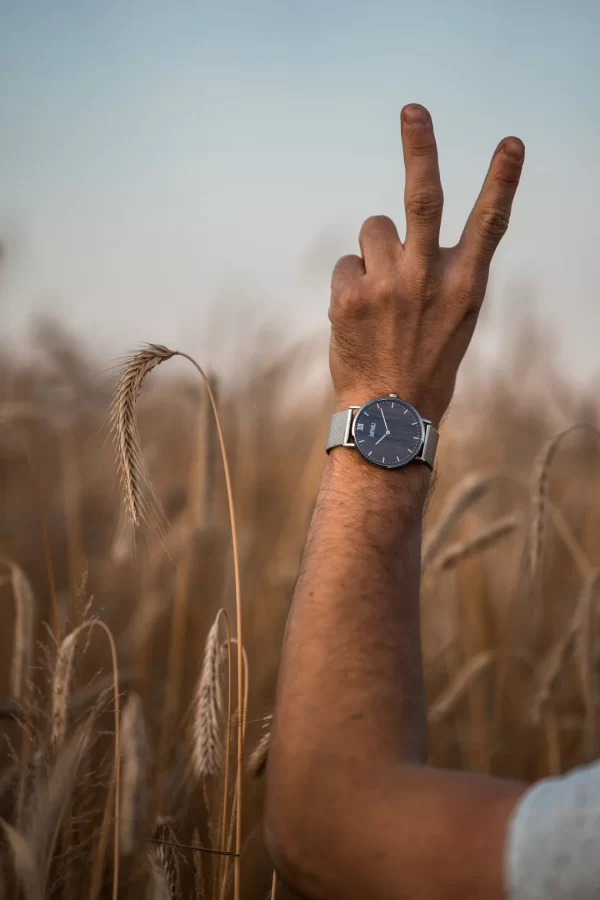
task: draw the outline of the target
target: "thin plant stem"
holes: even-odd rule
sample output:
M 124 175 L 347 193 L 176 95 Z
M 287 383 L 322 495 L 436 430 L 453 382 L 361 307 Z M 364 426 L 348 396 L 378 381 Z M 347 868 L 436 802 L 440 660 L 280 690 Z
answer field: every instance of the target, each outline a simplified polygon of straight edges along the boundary
M 223 802 L 221 816 L 220 839 L 220 849 L 225 851 L 227 819 L 227 809 L 229 785 L 229 763 L 231 736 L 232 681 L 231 650 L 231 639 L 229 623 L 227 614 L 224 610 L 222 613 L 225 623 L 227 637 L 226 641 L 228 672 L 227 728 L 226 729 L 225 762 L 223 794 Z M 219 858 L 219 870 L 220 880 L 223 886 L 225 878 L 225 857 Z
M 110 646 L 113 670 L 114 712 L 115 723 L 113 772 L 115 800 L 114 845 L 113 878 L 112 900 L 118 900 L 119 862 L 119 826 L 120 804 L 120 742 L 119 681 L 117 651 L 113 635 L 109 627 L 101 619 L 91 619 L 78 626 L 74 633 L 78 635 L 88 628 L 100 627 L 106 635 Z M 108 818 L 104 817 L 102 831 L 104 832 Z M 101 872 L 103 859 L 99 865 Z M 99 847 L 102 847 L 102 834 Z
M 229 467 L 221 425 L 216 404 L 209 380 L 199 364 L 188 354 L 177 353 L 192 363 L 203 379 L 212 405 L 223 461 L 232 537 L 235 590 L 237 646 L 237 680 L 238 708 L 244 693 L 244 670 L 242 650 L 243 646 L 241 591 L 235 512 Z M 240 861 L 242 826 L 242 782 L 244 727 L 242 720 L 238 715 L 237 732 L 236 812 L 234 875 L 234 900 L 240 900 L 241 890 L 241 872 Z

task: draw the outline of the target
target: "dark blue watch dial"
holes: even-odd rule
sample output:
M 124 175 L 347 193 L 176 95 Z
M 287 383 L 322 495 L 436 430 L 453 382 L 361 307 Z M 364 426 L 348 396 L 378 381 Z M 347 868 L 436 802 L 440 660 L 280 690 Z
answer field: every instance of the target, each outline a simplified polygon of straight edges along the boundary
M 353 435 L 357 448 L 369 461 L 382 467 L 391 468 L 399 467 L 407 464 L 418 454 L 423 442 L 423 425 L 420 416 L 410 404 L 396 398 L 387 397 L 373 400 L 363 406 L 356 414 L 353 425 Z

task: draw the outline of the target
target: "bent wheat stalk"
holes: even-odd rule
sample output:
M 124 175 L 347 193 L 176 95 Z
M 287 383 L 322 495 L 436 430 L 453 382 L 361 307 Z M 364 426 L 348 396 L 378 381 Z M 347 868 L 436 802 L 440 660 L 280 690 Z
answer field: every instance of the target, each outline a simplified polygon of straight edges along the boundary
M 468 508 L 480 499 L 487 491 L 493 480 L 500 476 L 488 473 L 478 473 L 468 475 L 456 486 L 442 510 L 435 525 L 424 538 L 422 554 L 422 567 L 426 568 L 433 563 L 457 522 Z
M 545 523 L 545 511 L 549 498 L 550 476 L 550 469 L 554 458 L 563 440 L 575 430 L 587 430 L 593 435 L 600 438 L 600 431 L 590 424 L 585 422 L 578 422 L 557 433 L 542 446 L 534 466 L 531 511 L 530 546 L 530 578 L 534 577 L 537 571 L 543 550 Z
M 491 525 L 485 526 L 471 538 L 451 544 L 445 552 L 439 554 L 434 564 L 434 569 L 441 569 L 450 568 L 462 560 L 490 547 L 503 538 L 515 531 L 520 522 L 519 516 L 511 514 L 494 521 Z
M 208 377 L 196 361 L 188 354 L 170 350 L 162 345 L 150 344 L 125 362 L 115 397 L 111 419 L 116 443 L 118 463 L 128 511 L 133 524 L 139 525 L 145 508 L 140 486 L 145 482 L 155 499 L 145 468 L 140 445 L 136 416 L 136 405 L 144 379 L 148 373 L 161 363 L 175 356 L 187 359 L 195 368 L 203 379 L 212 407 L 223 463 L 229 511 L 232 542 L 235 588 L 237 647 L 237 680 L 238 704 L 242 703 L 244 687 L 241 588 L 235 512 L 229 467 L 221 425 L 215 400 Z M 167 735 L 174 716 L 173 711 L 181 692 L 183 654 L 179 651 L 185 634 L 185 608 L 183 603 L 176 603 L 173 613 L 169 658 L 169 676 L 167 684 L 165 719 Z M 235 841 L 234 900 L 240 899 L 240 861 L 242 826 L 242 781 L 244 728 L 240 717 L 237 730 L 236 831 Z

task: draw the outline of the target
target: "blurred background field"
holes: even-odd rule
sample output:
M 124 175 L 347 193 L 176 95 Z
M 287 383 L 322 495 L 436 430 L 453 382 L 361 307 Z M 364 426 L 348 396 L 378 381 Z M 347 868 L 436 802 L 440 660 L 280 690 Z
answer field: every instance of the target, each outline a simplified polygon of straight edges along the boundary
M 325 457 L 323 449 L 330 410 L 325 309 L 334 259 L 355 250 L 361 222 L 372 214 L 389 213 L 404 233 L 398 112 L 408 101 L 426 104 L 435 124 L 445 196 L 442 244 L 456 243 L 499 139 L 515 133 L 527 144 L 527 161 L 508 233 L 496 255 L 488 298 L 441 440 L 437 482 L 427 510 L 423 561 L 422 618 L 433 764 L 533 780 L 598 756 L 600 507 L 597 256 L 599 106 L 598 2 L 505 1 L 501 16 L 493 0 L 326 2 L 143 0 L 82 4 L 22 0 L 3 9 L 0 48 L 2 146 L 0 164 L 0 571 L 0 838 L 0 896 L 15 897 L 15 866 L 25 900 L 113 897 L 117 861 L 121 898 L 233 897 L 231 858 L 189 849 L 234 847 L 231 817 L 237 710 L 218 727 L 231 733 L 226 817 L 222 812 L 224 777 L 193 774 L 194 694 L 201 674 L 207 636 L 221 606 L 235 635 L 233 556 L 223 468 L 203 385 L 185 361 L 172 360 L 147 377 L 137 406 L 143 455 L 165 512 L 134 533 L 128 525 L 108 423 L 118 361 L 145 340 L 193 354 L 209 372 L 223 421 L 236 506 L 249 693 L 244 761 L 242 883 L 243 900 L 266 898 L 273 882 L 261 834 L 263 780 L 254 749 L 265 744 L 286 617 Z M 107 634 L 97 627 L 79 632 L 70 673 L 56 646 L 93 617 L 109 626 L 116 642 L 121 713 L 120 842 L 115 857 L 115 698 Z M 166 712 L 173 607 L 186 611 L 174 667 L 183 675 L 172 715 Z M 574 423 L 587 423 L 552 445 L 551 438 Z M 227 664 L 217 653 L 225 706 Z M 55 690 L 60 672 L 70 677 L 70 691 Z
M 170 894 L 147 893 L 149 839 L 156 835 L 156 802 L 169 823 L 158 826 L 161 836 L 180 844 L 216 847 L 222 776 L 199 780 L 191 774 L 190 704 L 201 667 L 205 638 L 220 606 L 235 620 L 232 552 L 222 464 L 202 382 L 173 362 L 153 372 L 144 384 L 137 410 L 144 456 L 167 518 L 160 528 L 153 518 L 134 535 L 126 520 L 108 424 L 115 360 L 92 358 L 58 325 L 41 321 L 28 349 L 4 345 L 0 367 L 0 536 L 2 616 L 0 678 L 3 741 L 0 747 L 0 816 L 17 823 L 20 771 L 25 813 L 49 803 L 44 787 L 54 766 L 49 693 L 56 658 L 50 599 L 54 591 L 62 638 L 88 614 L 100 617 L 116 636 L 122 702 L 133 692 L 142 699 L 147 744 L 142 789 L 146 794 L 134 851 L 121 861 L 122 896 L 193 896 L 196 852 L 164 845 L 161 864 L 172 872 Z M 519 329 L 498 365 L 471 356 L 442 432 L 436 485 L 427 511 L 423 567 L 422 626 L 428 689 L 432 764 L 531 780 L 566 769 L 599 755 L 600 601 L 600 441 L 589 426 L 566 435 L 550 464 L 548 438 L 577 421 L 600 427 L 596 385 L 572 387 L 532 327 Z M 238 528 L 245 643 L 249 662 L 249 698 L 245 763 L 262 735 L 270 712 L 285 620 L 325 456 L 323 448 L 331 402 L 328 382 L 317 365 L 323 349 L 307 342 L 280 352 L 273 336 L 264 336 L 262 346 L 239 348 L 245 361 L 234 376 L 212 375 L 229 453 Z M 100 836 L 112 822 L 110 780 L 113 716 L 110 658 L 100 633 L 82 642 L 75 655 L 67 735 L 84 721 L 91 737 L 83 763 L 62 788 L 68 798 L 70 838 L 61 825 L 50 868 L 51 897 L 90 896 Z M 26 771 L 20 767 L 23 728 L 14 699 L 15 608 L 13 563 L 21 568 L 35 595 L 31 701 L 35 722 Z M 262 779 L 245 772 L 242 897 L 264 898 L 272 877 L 261 837 Z M 178 590 L 186 595 L 187 611 L 182 690 L 166 756 L 159 753 L 171 609 Z M 205 897 L 220 896 L 222 870 L 204 853 Z M 99 891 L 110 897 L 112 848 L 109 841 Z M 4 843 L 2 877 L 11 884 L 12 858 Z M 85 716 L 102 700 L 91 725 Z

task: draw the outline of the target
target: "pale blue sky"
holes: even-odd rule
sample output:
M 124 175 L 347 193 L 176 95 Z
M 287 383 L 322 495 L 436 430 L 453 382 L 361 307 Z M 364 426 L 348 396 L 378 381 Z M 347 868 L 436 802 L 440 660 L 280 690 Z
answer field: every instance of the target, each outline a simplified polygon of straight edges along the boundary
M 0 232 L 8 246 L 8 261 L 0 289 L 3 325 L 15 331 L 37 310 L 53 310 L 89 339 L 122 350 L 144 339 L 177 344 L 209 356 L 215 347 L 205 338 L 215 302 L 234 331 L 241 329 L 239 311 L 254 308 L 262 319 L 271 317 L 292 335 L 326 326 L 329 272 L 338 255 L 354 251 L 361 222 L 367 215 L 387 212 L 402 226 L 402 172 L 398 120 L 401 105 L 414 100 L 428 105 L 435 121 L 446 197 L 444 241 L 455 242 L 499 138 L 516 133 L 527 142 L 527 163 L 511 229 L 495 264 L 488 330 L 521 310 L 524 292 L 512 288 L 521 279 L 531 284 L 540 316 L 548 317 L 560 331 L 567 363 L 585 371 L 595 367 L 600 321 L 597 268 L 600 195 L 600 4 L 595 0 L 413 1 L 261 0 L 207 4 L 201 0 L 0 1 Z

